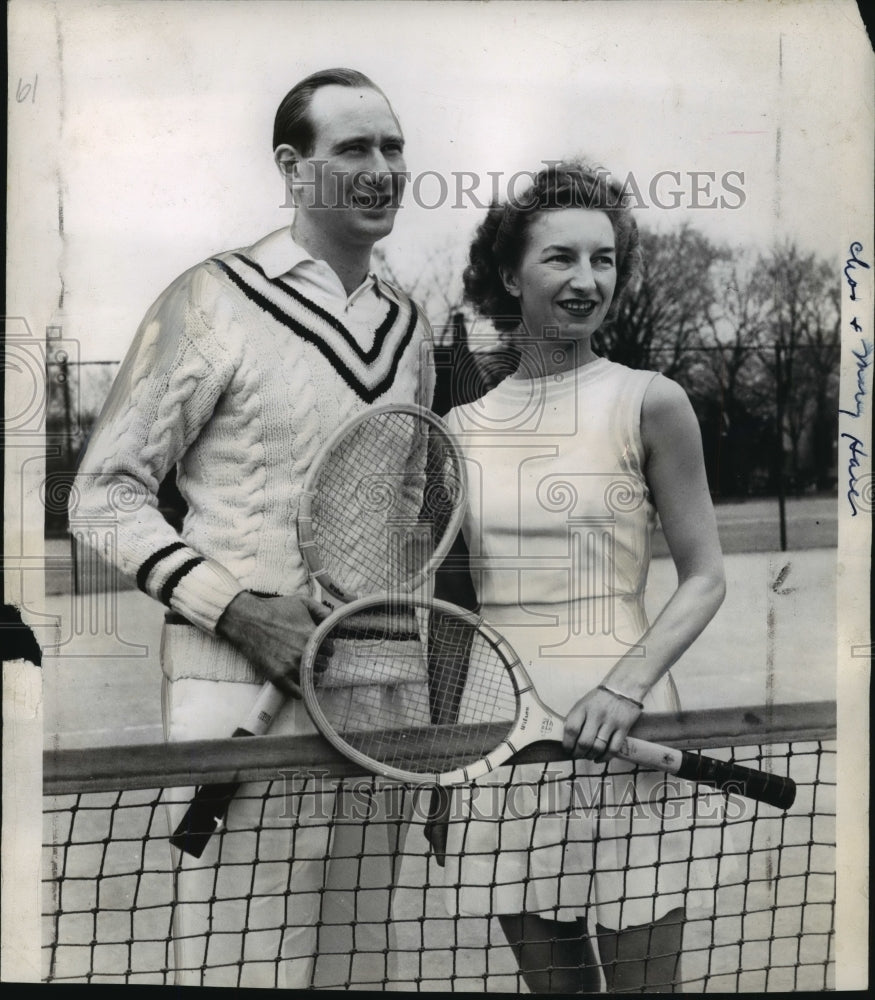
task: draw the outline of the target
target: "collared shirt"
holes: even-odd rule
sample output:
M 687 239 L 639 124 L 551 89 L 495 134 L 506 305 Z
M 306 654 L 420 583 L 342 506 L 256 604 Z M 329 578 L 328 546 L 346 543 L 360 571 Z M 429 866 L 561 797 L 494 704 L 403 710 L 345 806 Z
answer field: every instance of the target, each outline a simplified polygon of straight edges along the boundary
M 348 295 L 339 277 L 326 261 L 314 258 L 292 238 L 290 227 L 271 232 L 248 249 L 245 254 L 258 264 L 270 279 L 278 279 L 290 285 L 340 319 L 362 348 L 368 350 L 373 346 L 374 332 L 387 311 L 386 299 L 400 304 L 394 290 L 374 273 L 369 273 L 360 285 Z

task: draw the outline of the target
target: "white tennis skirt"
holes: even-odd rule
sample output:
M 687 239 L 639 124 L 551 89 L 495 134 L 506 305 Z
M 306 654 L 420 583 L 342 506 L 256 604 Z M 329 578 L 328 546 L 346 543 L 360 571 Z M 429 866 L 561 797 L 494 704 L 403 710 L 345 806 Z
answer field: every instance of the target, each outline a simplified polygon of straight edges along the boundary
M 607 765 L 582 760 L 502 767 L 469 787 L 456 790 L 448 836 L 444 889 L 447 912 L 480 915 L 535 913 L 552 920 L 573 920 L 589 916 L 608 927 L 618 928 L 650 923 L 679 906 L 696 913 L 712 911 L 721 838 L 722 795 L 695 795 L 695 785 L 660 772 L 635 772 L 634 766 L 616 759 Z M 611 642 L 602 637 L 598 656 L 567 655 L 583 641 L 573 634 L 566 610 L 552 606 L 544 611 L 544 624 L 520 623 L 519 609 L 485 608 L 484 617 L 508 639 L 530 674 L 540 698 L 562 713 L 602 680 L 615 660 L 609 655 Z M 645 712 L 679 711 L 680 703 L 673 680 L 666 674 L 645 696 Z M 618 656 L 624 647 L 620 643 L 613 647 Z

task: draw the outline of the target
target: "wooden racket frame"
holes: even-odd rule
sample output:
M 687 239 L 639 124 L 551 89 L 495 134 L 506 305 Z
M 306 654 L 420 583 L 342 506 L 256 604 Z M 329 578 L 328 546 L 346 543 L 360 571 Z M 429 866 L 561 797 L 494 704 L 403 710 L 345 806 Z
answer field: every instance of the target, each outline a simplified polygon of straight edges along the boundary
M 528 673 L 510 643 L 480 615 L 436 598 L 428 599 L 389 594 L 381 594 L 358 599 L 338 609 L 318 626 L 305 648 L 301 666 L 301 688 L 306 706 L 316 726 L 332 746 L 361 767 L 386 778 L 413 784 L 453 786 L 471 782 L 507 763 L 523 749 L 540 742 L 561 742 L 565 719 L 540 701 Z M 319 704 L 316 691 L 317 670 L 315 664 L 320 644 L 337 620 L 371 608 L 395 602 L 444 612 L 473 627 L 499 654 L 513 684 L 517 700 L 517 711 L 512 725 L 485 723 L 484 730 L 499 730 L 495 748 L 476 762 L 444 773 L 412 771 L 378 762 L 351 746 L 336 732 Z M 615 757 L 649 769 L 660 771 L 698 783 L 709 785 L 784 809 L 790 808 L 795 800 L 795 783 L 790 778 L 627 736 Z
M 318 498 L 317 483 L 323 467 L 339 443 L 355 431 L 358 426 L 385 413 L 408 414 L 428 424 L 442 436 L 456 455 L 461 495 L 445 529 L 443 536 L 435 547 L 427 563 L 410 579 L 397 582 L 398 590 L 412 594 L 429 578 L 446 555 L 460 529 L 464 517 L 467 494 L 467 477 L 465 460 L 443 420 L 431 411 L 416 404 L 389 404 L 368 409 L 347 421 L 332 434 L 322 446 L 305 477 L 299 500 L 297 523 L 298 544 L 311 579 L 323 593 L 344 604 L 366 595 L 351 593 L 330 577 L 320 557 L 313 527 L 313 507 Z

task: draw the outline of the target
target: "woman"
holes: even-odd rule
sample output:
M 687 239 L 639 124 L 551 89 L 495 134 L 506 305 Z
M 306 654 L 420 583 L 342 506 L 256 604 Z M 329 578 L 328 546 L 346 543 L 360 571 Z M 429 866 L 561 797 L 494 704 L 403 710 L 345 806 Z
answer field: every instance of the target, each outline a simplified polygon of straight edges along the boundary
M 674 824 L 655 805 L 665 797 L 666 776 L 642 772 L 612 758 L 643 710 L 670 711 L 680 707 L 669 669 L 711 620 L 725 596 L 722 558 L 704 468 L 698 424 L 685 393 L 677 384 L 654 372 L 634 371 L 595 356 L 592 337 L 611 318 L 638 262 L 638 231 L 618 187 L 604 172 L 570 162 L 543 169 L 527 192 L 511 203 L 493 205 L 474 238 L 464 279 L 468 301 L 506 334 L 519 359 L 515 372 L 478 401 L 453 410 L 448 419 L 465 450 L 472 483 L 464 534 L 471 560 L 471 577 L 482 614 L 517 650 L 544 701 L 567 717 L 563 742 L 574 763 L 507 768 L 469 792 L 465 822 L 450 823 L 446 856 L 449 910 L 497 915 L 528 987 L 538 993 L 596 992 L 603 972 L 607 990 L 672 991 L 678 981 L 689 853 L 689 816 Z M 677 587 L 659 616 L 649 625 L 643 604 L 652 533 L 658 515 L 676 567 Z M 452 600 L 458 593 L 458 580 L 446 574 L 438 594 Z

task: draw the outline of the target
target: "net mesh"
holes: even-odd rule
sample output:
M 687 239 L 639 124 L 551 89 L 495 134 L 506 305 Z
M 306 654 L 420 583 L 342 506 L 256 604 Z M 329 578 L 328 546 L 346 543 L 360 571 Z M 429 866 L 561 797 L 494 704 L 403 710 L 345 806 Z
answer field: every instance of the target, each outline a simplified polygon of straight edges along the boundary
M 305 485 L 299 528 L 305 541 L 314 543 L 302 548 L 311 570 L 331 592 L 345 600 L 360 595 L 409 585 L 431 562 L 437 549 L 456 527 L 465 487 L 464 471 L 456 449 L 447 433 L 427 414 L 394 409 L 375 411 L 356 423 L 315 467 Z
M 669 988 L 686 992 L 751 992 L 834 988 L 835 808 L 834 706 L 819 704 L 758 713 L 738 710 L 681 719 L 654 720 L 646 738 L 682 745 L 694 743 L 716 756 L 794 777 L 797 801 L 788 811 L 684 784 L 659 783 L 660 795 L 643 804 L 657 810 L 662 834 L 639 836 L 623 817 L 642 808 L 642 801 L 606 802 L 603 786 L 597 802 L 561 801 L 547 766 L 519 765 L 511 777 L 489 787 L 489 794 L 506 795 L 498 812 L 479 799 L 478 817 L 501 828 L 501 851 L 481 852 L 477 842 L 467 843 L 465 856 L 477 859 L 474 879 L 457 861 L 451 844 L 464 841 L 472 819 L 471 797 L 455 796 L 448 816 L 451 846 L 443 865 L 424 834 L 432 820 L 433 791 L 367 777 L 316 737 L 269 737 L 253 740 L 46 753 L 43 886 L 43 974 L 46 981 L 225 985 L 467 992 L 526 992 L 525 980 L 490 903 L 502 897 L 502 860 L 517 850 L 531 857 L 529 880 L 522 890 L 525 910 L 551 921 L 557 912 L 540 901 L 539 881 L 551 867 L 561 869 L 568 849 L 569 812 L 592 809 L 598 876 L 615 875 L 624 890 L 610 902 L 596 897 L 593 878 L 582 903 L 590 932 L 642 923 L 641 913 L 658 916 L 666 876 L 680 872 L 686 911 L 682 957 Z M 195 782 L 227 780 L 232 774 L 246 780 L 225 825 L 199 861 L 172 855 L 167 840 L 174 808 L 185 808 Z M 533 804 L 539 831 L 529 844 L 514 842 L 506 791 L 522 788 Z M 626 952 L 604 950 L 603 976 L 620 977 L 639 960 Z M 548 941 L 545 976 L 568 976 L 566 953 Z M 652 935 L 651 969 L 660 969 L 657 938 Z M 750 716 L 766 721 L 751 728 Z

